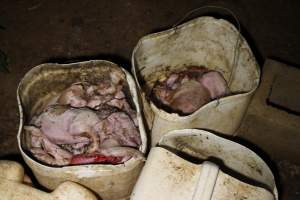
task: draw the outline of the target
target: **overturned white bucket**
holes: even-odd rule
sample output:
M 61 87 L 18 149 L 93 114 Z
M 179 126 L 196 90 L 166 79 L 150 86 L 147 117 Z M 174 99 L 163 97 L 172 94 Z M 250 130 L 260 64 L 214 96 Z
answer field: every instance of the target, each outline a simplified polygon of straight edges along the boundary
M 24 123 L 28 123 L 34 114 L 40 111 L 48 104 L 50 99 L 61 93 L 73 83 L 80 82 L 98 80 L 108 77 L 111 70 L 117 70 L 125 74 L 126 81 L 129 85 L 125 93 L 130 96 L 136 111 L 140 136 L 142 141 L 139 147 L 139 152 L 146 153 L 147 140 L 139 105 L 136 87 L 134 80 L 128 72 L 115 64 L 107 61 L 95 60 L 97 61 L 91 61 L 68 64 L 42 64 L 30 70 L 20 82 L 17 92 L 17 96 L 20 114 L 20 122 L 18 136 L 18 145 L 21 153 L 26 163 L 31 169 L 40 184 L 45 187 L 52 190 L 59 186 L 62 182 L 69 181 L 76 182 L 87 187 L 96 193 L 104 200 L 112 200 L 126 198 L 130 195 L 133 187 L 144 164 L 144 159 L 134 157 L 122 164 L 115 165 L 93 164 L 80 165 L 76 166 L 54 167 L 45 165 L 32 157 L 28 152 L 25 133 L 23 130 Z
M 230 199 L 237 200 L 243 199 L 254 200 L 278 200 L 278 195 L 273 174 L 264 161 L 252 151 L 241 145 L 226 139 L 219 137 L 207 131 L 192 129 L 170 131 L 159 142 L 159 147 L 152 148 L 149 155 L 146 163 L 132 193 L 131 200 L 163 200 L 167 199 L 178 200 L 226 200 Z
M 151 145 L 155 145 L 165 133 L 172 130 L 188 128 L 201 128 L 211 130 L 230 135 L 234 135 L 241 122 L 253 94 L 259 83 L 260 72 L 259 67 L 246 41 L 239 33 L 232 24 L 224 20 L 210 17 L 200 17 L 177 27 L 168 30 L 143 37 L 138 43 L 133 52 L 132 59 L 132 70 L 140 89 L 143 102 L 143 109 L 152 137 Z M 204 66 L 211 70 L 219 71 L 224 77 L 229 85 L 231 95 L 208 103 L 193 113 L 187 116 L 180 116 L 176 113 L 170 113 L 158 108 L 148 96 L 156 81 L 177 70 L 177 71 L 188 66 Z

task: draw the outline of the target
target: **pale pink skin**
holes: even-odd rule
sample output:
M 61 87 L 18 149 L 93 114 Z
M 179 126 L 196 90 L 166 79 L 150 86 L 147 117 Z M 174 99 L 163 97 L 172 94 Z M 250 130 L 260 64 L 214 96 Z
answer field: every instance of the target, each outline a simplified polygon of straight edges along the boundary
M 49 141 L 47 137 L 45 137 L 41 131 L 37 128 L 33 126 L 26 126 L 25 125 L 24 130 L 29 132 L 31 135 L 31 145 L 30 150 L 39 160 L 52 165 L 65 165 L 69 163 L 72 157 L 71 153 L 67 151 L 62 149 L 53 143 Z
M 60 105 L 68 105 L 79 108 L 84 107 L 96 108 L 100 105 L 109 101 L 116 98 L 118 99 L 126 97 L 122 92 L 122 80 L 124 80 L 124 74 L 118 71 L 112 71 L 110 74 L 110 81 L 99 82 L 97 85 L 92 85 L 88 83 L 75 83 L 61 93 L 57 99 L 56 103 Z
M 134 125 L 134 124 L 128 115 L 123 112 L 115 112 L 110 115 L 107 119 L 102 121 L 98 123 L 95 129 L 98 133 L 100 137 L 101 142 L 107 146 L 107 142 L 112 146 L 125 146 L 138 147 L 141 143 L 139 133 L 137 129 Z
M 137 127 L 138 125 L 136 111 L 131 108 L 127 101 L 124 93 L 122 90 L 123 87 L 120 83 L 121 79 L 119 75 L 113 72 L 112 79 L 114 81 L 101 83 L 97 85 L 90 85 L 87 83 L 75 83 L 65 90 L 62 93 L 57 99 L 52 101 L 51 105 L 55 104 L 64 105 L 69 105 L 73 107 L 80 108 L 87 107 L 98 110 L 102 105 L 106 104 L 123 110 L 130 115 L 131 118 L 134 122 Z
M 229 94 L 229 90 L 226 81 L 223 77 L 222 74 L 216 71 L 208 71 L 208 69 L 201 67 L 193 67 L 181 72 L 172 74 L 165 80 L 159 83 L 154 86 L 153 92 L 156 98 L 164 105 L 170 108 L 174 112 L 185 114 L 190 114 L 194 112 L 204 105 L 213 100 L 225 96 Z
M 210 71 L 212 72 L 205 73 L 200 80 L 203 86 L 207 88 L 210 94 L 210 98 L 213 99 L 215 99 L 226 95 L 229 93 L 229 89 L 226 81 L 220 72 L 214 71 Z
M 133 154 L 128 152 L 139 151 L 130 147 L 137 148 L 141 145 L 141 140 L 138 129 L 138 125 L 136 111 L 131 108 L 122 90 L 123 86 L 124 74 L 117 72 L 112 72 L 110 75 L 111 81 L 107 81 L 92 85 L 88 83 L 76 83 L 72 85 L 51 101 L 46 109 L 39 115 L 34 117 L 31 122 L 32 126 L 26 126 L 25 129 L 31 137 L 31 151 L 37 159 L 48 164 L 53 165 L 61 166 L 70 164 L 74 156 L 76 156 L 76 161 L 85 163 L 92 159 L 96 162 L 111 162 L 114 164 L 128 160 Z M 124 152 L 120 153 L 119 148 L 123 148 Z M 118 156 L 113 155 L 118 151 Z
M 181 85 L 173 94 L 172 98 L 170 102 L 170 107 L 172 107 L 175 111 L 175 109 L 182 112 L 186 114 L 191 113 L 195 111 L 203 105 L 210 101 L 209 94 L 209 92 L 206 87 L 205 87 L 200 83 L 196 81 L 191 80 L 186 83 Z
M 76 109 L 70 108 L 67 106 L 52 105 L 34 120 L 33 124 L 41 127 L 40 129 L 47 138 L 51 141 L 56 144 L 64 144 L 69 143 L 67 144 L 80 143 L 89 143 L 89 138 L 84 134 L 92 132 L 93 125 L 99 122 L 97 115 L 93 111 L 84 108 L 80 109 Z
M 42 133 L 39 129 L 33 126 L 24 126 L 25 131 L 29 131 L 34 139 L 31 144 L 31 151 L 35 156 L 37 158 L 41 161 L 51 165 L 59 166 L 79 164 L 102 163 L 114 164 L 118 164 L 123 163 L 132 158 L 143 158 L 142 153 L 135 149 L 127 147 L 114 146 L 110 147 L 105 147 L 99 148 L 94 151 L 90 153 L 80 154 L 75 155 L 61 148 L 48 140 Z M 96 158 L 101 157 L 101 160 Z
M 65 105 L 70 105 L 73 107 L 84 107 L 87 105 L 87 101 L 85 98 L 85 92 L 83 87 L 84 86 L 79 83 L 80 84 L 74 84 L 63 92 L 59 97 L 57 101 L 58 104 Z
M 141 143 L 140 135 L 137 128 L 129 116 L 124 112 L 118 112 L 106 113 L 106 116 L 102 114 L 97 115 L 99 111 L 94 112 L 86 108 L 75 109 L 67 106 L 53 105 L 46 110 L 32 122 L 36 126 L 26 126 L 26 130 L 31 134 L 31 151 L 38 159 L 52 165 L 67 165 L 73 155 L 78 154 L 75 152 L 83 152 L 78 149 L 87 147 L 86 153 L 90 154 L 95 152 L 99 152 L 99 149 L 124 146 L 133 147 L 137 148 Z M 73 152 L 70 152 L 62 149 L 59 145 L 65 145 L 72 145 Z

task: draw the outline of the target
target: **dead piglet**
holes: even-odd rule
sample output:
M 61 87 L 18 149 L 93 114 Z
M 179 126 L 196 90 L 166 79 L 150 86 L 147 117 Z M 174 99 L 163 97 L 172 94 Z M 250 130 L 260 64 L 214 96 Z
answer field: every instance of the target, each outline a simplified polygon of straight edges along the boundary
M 74 151 L 81 151 L 78 149 L 87 147 L 89 152 L 95 151 L 98 147 L 99 142 L 98 136 L 93 129 L 94 125 L 98 123 L 99 119 L 96 113 L 91 110 L 87 108 L 73 108 L 66 106 L 54 105 L 49 107 L 40 115 L 32 123 L 39 127 L 42 133 L 53 143 L 59 145 L 69 144 L 73 146 Z
M 220 72 L 215 71 L 212 71 L 205 73 L 199 80 L 205 88 L 207 88 L 210 94 L 210 99 L 214 99 L 222 97 L 229 94 L 230 92 L 226 81 Z
M 193 112 L 205 104 L 210 101 L 210 96 L 209 92 L 206 87 L 205 87 L 200 83 L 196 81 L 192 80 L 190 80 L 183 84 L 172 93 L 172 97 L 169 104 L 172 109 L 178 112 L 180 112 L 184 114 L 188 114 Z
M 117 108 L 125 112 L 129 115 L 131 119 L 134 123 L 135 126 L 138 127 L 137 115 L 135 110 L 133 109 L 132 109 L 127 100 L 125 97 L 124 93 L 121 90 L 117 96 L 108 102 L 107 101 L 107 105 L 109 105 Z
M 124 146 L 137 147 L 141 144 L 141 139 L 137 128 L 131 118 L 124 112 L 114 112 L 104 120 L 99 122 L 95 127 L 95 129 L 99 136 L 101 142 L 100 147 Z
M 75 83 L 65 90 L 57 97 L 52 100 L 53 104 L 65 105 L 69 105 L 73 107 L 79 108 L 87 106 L 87 107 L 94 108 L 113 99 L 123 88 L 123 80 L 125 80 L 125 75 L 121 72 L 116 70 L 112 70 L 109 75 L 111 79 L 101 81 L 96 84 L 91 84 L 87 82 L 81 82 Z
M 81 83 L 74 83 L 76 84 L 72 84 L 71 86 L 61 93 L 57 100 L 57 104 L 64 105 L 69 105 L 73 107 L 84 107 L 87 105 L 86 94 L 84 87 L 85 86 Z
M 172 74 L 163 81 L 157 83 L 154 87 L 152 93 L 153 98 L 158 104 L 162 104 L 162 107 L 165 107 L 172 112 L 176 112 L 184 115 L 193 113 L 201 107 L 209 102 L 214 99 L 219 98 L 228 94 L 229 90 L 226 82 L 221 73 L 214 71 L 210 71 L 206 68 L 202 67 L 191 67 L 184 71 Z
M 72 155 L 71 153 L 61 148 L 57 145 L 48 140 L 42 133 L 39 128 L 32 126 L 24 126 L 24 129 L 31 138 L 31 143 L 29 144 L 30 148 L 30 150 L 35 157 L 39 160 L 48 164 L 58 166 L 62 166 L 67 165 L 71 162 Z
M 88 100 L 87 106 L 94 109 L 97 109 L 102 106 L 101 105 L 105 104 L 113 99 L 114 99 L 115 94 L 120 90 L 122 89 L 122 86 L 115 86 L 113 83 L 109 82 L 103 82 L 96 85 L 91 85 L 87 88 L 87 92 Z
M 90 86 L 94 88 L 95 89 L 88 89 L 87 91 L 88 95 L 89 93 L 90 99 L 87 105 L 87 106 L 97 110 L 101 111 L 103 105 L 108 105 L 119 109 L 120 110 L 125 111 L 131 118 L 134 122 L 136 127 L 138 125 L 136 111 L 132 109 L 128 102 L 124 93 L 122 90 L 123 89 L 123 85 L 116 85 L 118 86 L 113 85 L 113 82 L 110 83 L 104 83 L 100 84 L 97 86 Z M 115 78 L 113 79 L 117 79 L 115 81 L 119 79 Z

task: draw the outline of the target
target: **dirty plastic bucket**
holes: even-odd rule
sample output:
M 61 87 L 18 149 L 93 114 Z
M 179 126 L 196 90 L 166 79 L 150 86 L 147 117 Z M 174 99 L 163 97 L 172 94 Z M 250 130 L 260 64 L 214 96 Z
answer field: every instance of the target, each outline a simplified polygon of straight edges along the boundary
M 115 165 L 106 165 L 100 164 L 58 167 L 46 166 L 30 156 L 26 150 L 25 135 L 23 131 L 23 126 L 31 119 L 34 114 L 38 112 L 47 105 L 48 101 L 75 82 L 97 80 L 108 75 L 111 70 L 119 70 L 125 73 L 126 78 L 129 88 L 127 93 L 130 94 L 137 112 L 138 125 L 142 143 L 139 148 L 142 153 L 146 153 L 146 146 L 147 140 L 139 105 L 135 82 L 131 75 L 125 70 L 113 63 L 106 61 L 98 60 L 68 64 L 43 64 L 33 68 L 24 76 L 19 85 L 17 92 L 17 97 L 20 115 L 20 124 L 17 138 L 20 151 L 26 163 L 31 169 L 40 184 L 45 187 L 52 190 L 65 181 L 73 181 L 81 184 L 94 191 L 104 200 L 111 200 L 127 198 L 130 194 L 142 167 L 144 164 L 144 158 L 133 158 L 127 161 L 123 164 Z
M 241 122 L 250 101 L 259 83 L 260 73 L 259 67 L 247 43 L 232 24 L 222 19 L 218 19 L 211 17 L 199 17 L 177 27 L 157 33 L 151 34 L 140 39 L 133 52 L 132 57 L 132 71 L 139 87 L 143 103 L 143 110 L 148 126 L 151 131 L 152 146 L 154 146 L 165 133 L 172 130 L 188 128 L 199 128 L 212 130 L 229 135 L 234 135 Z M 157 107 L 148 96 L 156 81 L 175 71 L 179 70 L 187 66 L 204 66 L 212 70 L 219 71 L 223 75 L 227 82 L 232 93 L 231 95 L 210 102 L 200 108 L 192 114 L 185 116 L 180 116 L 176 113 L 169 113 Z
M 245 147 L 239 144 L 215 135 L 206 131 L 194 129 L 185 129 L 172 131 L 163 136 L 159 143 L 159 146 L 151 149 L 146 163 L 132 193 L 131 200 L 163 200 L 167 199 L 178 200 L 226 200 L 230 199 L 237 200 L 243 199 L 254 200 L 273 200 L 278 199 L 278 195 L 273 174 L 264 161 L 252 151 Z
M 70 200 L 68 199 L 77 200 L 97 200 L 96 196 L 90 191 L 84 187 L 76 183 L 67 181 L 58 186 L 56 190 L 50 193 L 45 192 L 41 190 L 35 188 L 23 182 L 24 176 L 24 169 L 22 165 L 16 162 L 12 161 L 4 160 L 0 160 L 0 192 L 1 200 L 62 200 Z

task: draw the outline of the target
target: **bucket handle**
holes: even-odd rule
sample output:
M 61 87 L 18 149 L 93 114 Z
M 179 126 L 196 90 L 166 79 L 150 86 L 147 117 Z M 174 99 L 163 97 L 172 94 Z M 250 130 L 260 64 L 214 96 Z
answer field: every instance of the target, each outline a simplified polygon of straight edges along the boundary
M 172 27 L 176 34 L 176 31 L 178 27 L 186 18 L 195 13 L 199 11 L 200 11 L 211 8 L 223 10 L 230 14 L 234 19 L 237 25 L 238 33 L 237 39 L 235 44 L 234 47 L 234 55 L 232 63 L 232 68 L 229 79 L 228 83 L 229 87 L 231 85 L 233 76 L 236 70 L 238 58 L 238 50 L 239 50 L 238 46 L 240 45 L 241 35 L 241 26 L 239 21 L 235 13 L 231 10 L 227 8 L 218 6 L 210 5 L 206 5 L 208 6 L 204 6 L 196 8 L 188 12 L 173 25 Z

